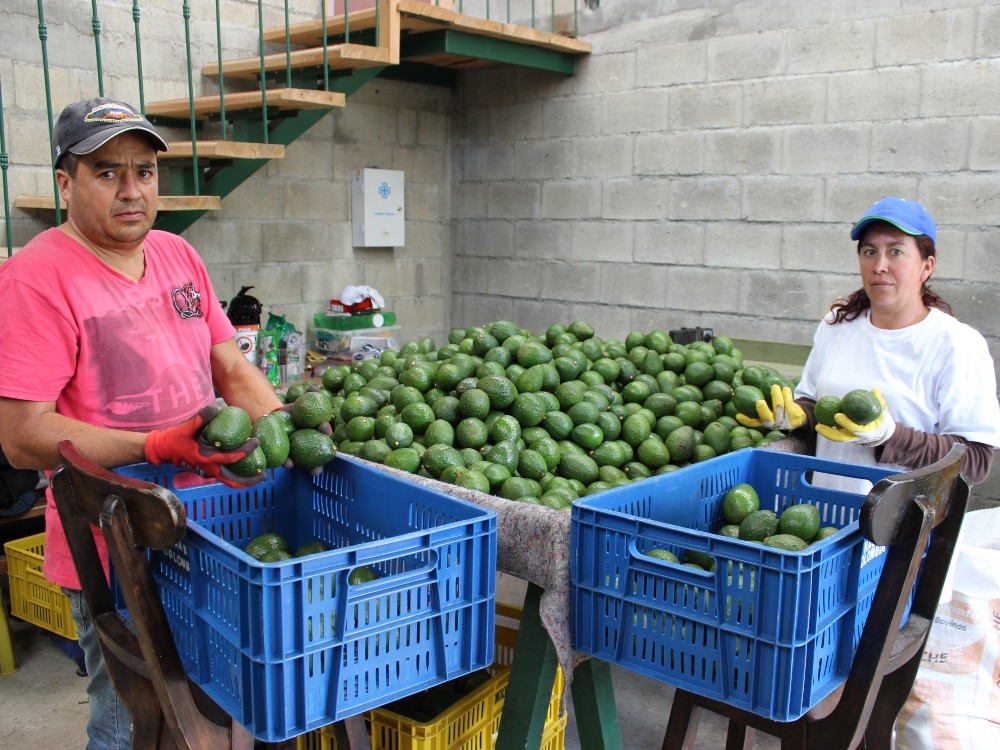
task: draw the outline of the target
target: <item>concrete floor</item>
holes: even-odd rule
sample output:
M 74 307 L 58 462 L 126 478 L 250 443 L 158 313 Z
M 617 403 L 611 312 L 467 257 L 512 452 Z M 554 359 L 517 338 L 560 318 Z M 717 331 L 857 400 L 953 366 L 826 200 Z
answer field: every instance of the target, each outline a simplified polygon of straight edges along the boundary
M 88 707 L 85 689 L 87 678 L 76 676 L 77 665 L 38 627 L 12 619 L 12 630 L 19 670 L 11 675 L 0 675 L 0 748 L 32 750 L 44 748 L 64 748 L 68 750 L 85 747 Z M 659 750 L 667 720 L 672 689 L 661 683 L 623 669 L 612 668 L 623 748 L 627 750 Z M 702 718 L 695 750 L 713 750 L 724 746 L 724 725 L 717 717 L 706 715 Z M 501 574 L 497 593 L 504 602 L 519 603 L 518 596 L 523 594 L 520 581 Z M 581 747 L 571 704 L 565 738 L 566 750 L 577 750 Z M 756 746 L 762 750 L 778 748 L 777 740 L 759 735 Z

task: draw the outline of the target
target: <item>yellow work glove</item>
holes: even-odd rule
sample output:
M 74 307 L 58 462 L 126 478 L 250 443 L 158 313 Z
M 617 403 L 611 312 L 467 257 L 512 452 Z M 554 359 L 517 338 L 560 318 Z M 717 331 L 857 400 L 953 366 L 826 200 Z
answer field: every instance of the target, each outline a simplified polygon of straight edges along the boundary
M 744 426 L 757 429 L 776 430 L 786 432 L 797 429 L 806 423 L 806 414 L 794 400 L 791 388 L 787 386 L 782 387 L 777 384 L 772 384 L 771 391 L 771 406 L 763 399 L 757 401 L 755 405 L 758 416 L 756 419 L 739 413 L 736 416 L 737 421 Z
M 820 424 L 816 426 L 817 433 L 834 442 L 852 442 L 865 447 L 876 447 L 882 445 L 890 439 L 894 432 L 896 424 L 879 390 L 872 388 L 872 393 L 878 400 L 882 406 L 882 414 L 875 420 L 865 425 L 858 425 L 841 412 L 834 415 L 834 419 L 837 423 L 837 427 Z

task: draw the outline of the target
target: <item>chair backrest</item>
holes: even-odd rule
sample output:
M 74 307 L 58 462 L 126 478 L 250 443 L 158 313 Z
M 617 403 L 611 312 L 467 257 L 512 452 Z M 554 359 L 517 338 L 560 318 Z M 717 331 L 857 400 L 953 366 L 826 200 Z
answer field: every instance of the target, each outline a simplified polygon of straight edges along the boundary
M 233 740 L 247 741 L 234 722 L 190 683 L 183 669 L 150 568 L 147 549 L 166 549 L 182 538 L 186 527 L 186 515 L 178 499 L 165 488 L 112 473 L 83 457 L 68 440 L 58 444 L 62 464 L 52 477 L 53 495 L 114 687 L 133 715 L 133 748 L 173 747 L 222 749 L 231 747 Z M 92 526 L 101 529 L 131 618 L 132 629 L 118 613 L 95 545 Z
M 957 442 L 946 457 L 924 468 L 885 478 L 873 487 L 863 505 L 859 522 L 863 536 L 874 544 L 887 547 L 885 562 L 852 666 L 839 703 L 827 719 L 834 725 L 854 726 L 854 738 L 846 747 L 855 747 L 865 731 L 885 676 L 906 665 L 915 673 L 914 659 L 919 661 L 945 581 L 966 509 L 970 486 L 962 471 L 968 449 Z M 912 606 L 905 627 L 899 628 L 913 591 Z M 912 685 L 912 677 L 906 685 L 898 686 L 904 700 Z

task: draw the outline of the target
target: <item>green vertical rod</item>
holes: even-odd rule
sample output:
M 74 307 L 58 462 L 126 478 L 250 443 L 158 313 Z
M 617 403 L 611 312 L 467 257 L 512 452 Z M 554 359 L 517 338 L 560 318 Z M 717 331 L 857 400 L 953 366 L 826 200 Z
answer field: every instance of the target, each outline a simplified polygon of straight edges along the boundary
M 145 113 L 143 75 L 140 26 L 140 14 L 139 0 L 133 0 L 132 15 L 134 26 L 134 30 L 136 53 L 139 102 L 139 110 Z
M 350 43 L 350 31 L 349 10 L 350 0 L 344 0 L 343 4 L 344 18 L 344 39 L 345 43 Z M 376 9 L 378 4 L 377 0 L 376 1 Z
M 44 83 L 50 139 L 50 147 L 54 123 L 52 111 L 51 90 L 47 53 L 47 28 L 44 16 L 43 0 L 37 0 L 39 22 L 38 27 L 38 32 L 41 48 Z M 55 176 L 55 170 L 53 169 L 52 177 L 55 200 L 55 216 L 57 225 L 62 223 L 59 191 Z
M 2 176 L 6 241 L 8 258 L 12 255 L 13 247 L 8 196 L 8 169 L 9 163 L 5 144 L 4 121 L 4 113 L 2 91 L 2 81 L 0 81 L 0 170 L 2 170 Z
M 217 40 L 216 46 L 217 50 L 217 59 L 219 79 L 218 85 L 219 89 L 221 139 L 226 141 L 228 137 L 225 104 L 224 77 L 222 62 L 222 51 L 223 47 L 221 35 L 221 21 L 220 0 L 216 0 L 215 7 L 216 32 Z
M 257 4 L 258 14 L 258 36 L 260 64 L 260 76 L 262 111 L 262 126 L 264 137 L 264 142 L 269 144 L 268 129 L 267 100 L 267 87 L 265 57 L 263 35 L 263 20 L 262 1 L 258 0 Z
M 490 4 L 489 0 L 486 0 L 486 19 L 489 20 L 490 18 Z
M 555 34 L 555 25 L 556 13 L 555 0 L 552 0 L 551 4 L 550 31 Z
M 191 51 L 190 24 L 190 5 L 189 0 L 184 0 L 182 11 L 184 21 L 188 87 L 189 113 L 192 147 L 192 163 L 194 190 L 194 195 L 200 195 L 200 185 L 201 177 L 198 162 L 196 121 L 195 114 Z
M 535 0 L 531 0 L 531 27 L 533 30 L 536 26 L 536 19 Z
M 510 0 L 507 0 L 506 6 L 507 14 L 507 23 L 511 23 L 511 4 Z
M 574 38 L 579 38 L 578 21 L 578 0 L 574 0 L 573 11 L 573 34 Z
M 97 0 L 92 0 L 92 28 L 94 36 L 98 85 L 98 91 L 100 96 L 104 97 L 101 48 L 100 45 L 100 24 L 97 7 Z
M 290 53 L 290 38 L 289 19 L 288 0 L 285 0 L 284 5 L 285 44 L 286 58 L 286 87 L 292 88 L 292 73 Z
M 330 88 L 328 58 L 327 12 L 327 7 L 326 0 L 320 0 L 320 8 L 322 28 L 322 40 L 324 64 L 323 68 L 324 78 L 324 90 L 329 92 Z

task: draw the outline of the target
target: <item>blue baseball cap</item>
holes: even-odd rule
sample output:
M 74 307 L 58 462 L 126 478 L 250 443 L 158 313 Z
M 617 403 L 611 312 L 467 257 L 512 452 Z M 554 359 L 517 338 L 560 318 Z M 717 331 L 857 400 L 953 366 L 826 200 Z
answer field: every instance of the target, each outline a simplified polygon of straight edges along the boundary
M 886 221 L 905 233 L 915 236 L 926 235 L 936 244 L 936 226 L 934 221 L 922 206 L 917 202 L 889 196 L 879 200 L 869 208 L 861 219 L 854 224 L 850 235 L 852 240 L 859 240 L 863 232 L 873 221 Z

